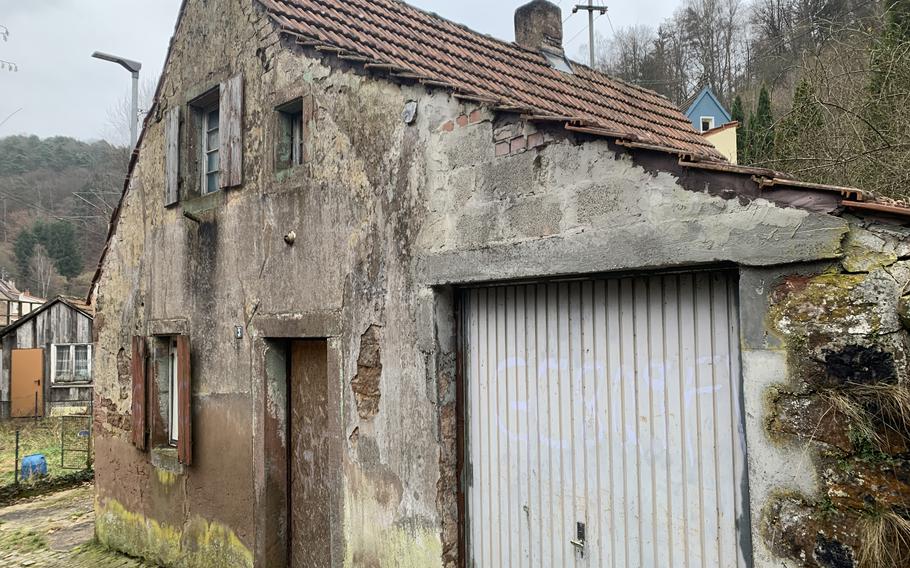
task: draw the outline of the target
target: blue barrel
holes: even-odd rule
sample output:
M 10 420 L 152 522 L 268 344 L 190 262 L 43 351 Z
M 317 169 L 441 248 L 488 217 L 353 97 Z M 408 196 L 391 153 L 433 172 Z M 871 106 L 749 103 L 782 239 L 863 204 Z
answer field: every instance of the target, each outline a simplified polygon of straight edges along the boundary
M 24 457 L 22 460 L 20 470 L 20 476 L 22 480 L 25 480 L 35 476 L 43 476 L 47 475 L 47 463 L 44 455 L 40 454 L 35 454 Z

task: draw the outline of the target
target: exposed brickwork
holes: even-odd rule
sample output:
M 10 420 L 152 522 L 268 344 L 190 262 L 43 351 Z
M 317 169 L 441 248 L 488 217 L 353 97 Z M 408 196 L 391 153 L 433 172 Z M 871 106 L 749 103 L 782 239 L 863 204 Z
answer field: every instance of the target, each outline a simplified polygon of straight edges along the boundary
M 510 151 L 514 154 L 526 150 L 527 146 L 527 138 L 523 137 L 519 137 L 512 140 L 510 144 Z

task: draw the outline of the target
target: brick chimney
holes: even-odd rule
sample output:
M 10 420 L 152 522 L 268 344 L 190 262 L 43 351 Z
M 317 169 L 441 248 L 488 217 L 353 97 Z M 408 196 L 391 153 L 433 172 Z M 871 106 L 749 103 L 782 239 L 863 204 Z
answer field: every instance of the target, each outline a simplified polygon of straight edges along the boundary
M 562 56 L 564 55 L 563 44 L 563 38 L 562 17 L 560 8 L 548 0 L 534 0 L 518 8 L 515 13 L 515 31 L 516 43 L 528 49 L 536 51 L 545 51 Z

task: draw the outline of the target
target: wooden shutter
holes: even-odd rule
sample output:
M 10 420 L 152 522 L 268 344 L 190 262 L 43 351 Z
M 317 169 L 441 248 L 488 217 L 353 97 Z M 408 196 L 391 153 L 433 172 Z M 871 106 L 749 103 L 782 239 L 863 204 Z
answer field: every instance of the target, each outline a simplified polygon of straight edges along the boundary
M 221 84 L 219 109 L 220 113 L 220 182 L 223 189 L 242 185 L 242 124 L 243 102 L 243 75 L 238 75 Z
M 166 149 L 165 153 L 166 179 L 165 206 L 173 205 L 179 201 L 179 137 L 180 107 L 175 107 L 168 110 L 165 117 L 165 141 Z
M 132 442 L 140 450 L 146 450 L 146 409 L 147 389 L 146 342 L 144 337 L 134 336 L 132 340 L 131 368 L 132 382 L 132 402 L 131 406 L 132 422 Z
M 189 337 L 181 334 L 177 339 L 178 390 L 178 409 L 179 433 L 177 442 L 179 462 L 185 465 L 191 465 L 193 456 L 192 447 L 192 401 L 191 358 Z

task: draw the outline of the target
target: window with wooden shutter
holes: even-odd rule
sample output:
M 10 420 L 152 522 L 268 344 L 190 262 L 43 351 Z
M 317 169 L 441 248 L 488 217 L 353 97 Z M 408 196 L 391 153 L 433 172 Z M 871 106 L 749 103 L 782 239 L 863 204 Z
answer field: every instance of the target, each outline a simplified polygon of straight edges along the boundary
M 178 393 L 177 424 L 178 431 L 177 442 L 178 458 L 179 462 L 185 465 L 191 465 L 193 456 L 192 447 L 192 392 L 191 369 L 191 355 L 189 337 L 184 335 L 176 336 L 177 348 L 177 389 Z
M 175 107 L 167 111 L 165 118 L 165 143 L 166 147 L 165 158 L 166 171 L 165 196 L 165 206 L 169 206 L 175 204 L 179 201 L 179 142 L 180 120 L 180 107 Z
M 237 75 L 221 84 L 219 105 L 221 114 L 220 121 L 220 167 L 221 173 L 220 182 L 221 188 L 228 188 L 242 185 L 242 124 L 243 102 L 243 75 Z
M 146 394 L 147 390 L 146 371 L 146 364 L 147 352 L 145 338 L 136 336 L 132 340 L 131 366 L 132 384 L 132 402 L 131 406 L 132 420 L 132 442 L 140 450 L 146 450 Z

